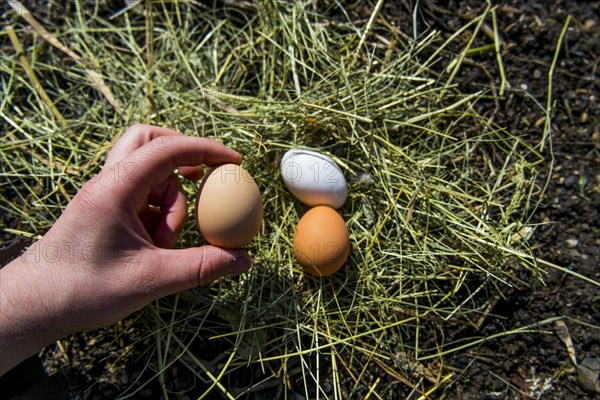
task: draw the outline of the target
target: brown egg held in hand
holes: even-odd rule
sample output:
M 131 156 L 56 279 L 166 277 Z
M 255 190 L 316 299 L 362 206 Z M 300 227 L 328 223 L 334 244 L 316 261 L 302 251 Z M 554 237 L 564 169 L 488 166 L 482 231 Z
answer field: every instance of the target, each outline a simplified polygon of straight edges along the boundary
M 263 207 L 260 192 L 255 182 L 248 172 L 237 164 L 225 164 L 214 169 L 209 175 L 205 177 L 200 188 L 197 201 L 196 215 L 198 226 L 203 237 L 213 245 L 226 248 L 240 248 L 246 246 L 258 232 L 262 223 Z
M 350 250 L 350 244 L 348 231 L 345 222 L 339 213 L 329 206 L 318 206 L 309 210 L 299 221 L 293 243 L 295 257 L 307 273 L 317 276 L 331 276 L 340 269 L 346 261 Z

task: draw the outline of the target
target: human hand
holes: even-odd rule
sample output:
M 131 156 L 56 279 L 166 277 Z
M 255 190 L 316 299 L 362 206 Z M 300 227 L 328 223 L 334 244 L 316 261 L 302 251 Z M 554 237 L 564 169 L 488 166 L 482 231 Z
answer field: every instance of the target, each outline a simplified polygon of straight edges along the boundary
M 210 139 L 187 137 L 168 129 L 145 125 L 136 125 L 128 129 L 112 149 L 100 174 L 85 184 L 68 205 L 53 227 L 22 256 L 0 271 L 0 350 L 0 374 L 7 370 L 7 359 L 15 359 L 15 354 L 22 354 L 24 358 L 50 342 L 77 331 L 103 326 L 115 322 L 157 298 L 210 282 L 227 274 L 244 272 L 251 266 L 248 254 L 242 249 L 224 249 L 208 246 L 172 250 L 187 216 L 186 199 L 180 182 L 174 171 L 177 167 L 184 177 L 197 180 L 202 176 L 202 164 L 213 165 L 241 162 L 241 155 Z

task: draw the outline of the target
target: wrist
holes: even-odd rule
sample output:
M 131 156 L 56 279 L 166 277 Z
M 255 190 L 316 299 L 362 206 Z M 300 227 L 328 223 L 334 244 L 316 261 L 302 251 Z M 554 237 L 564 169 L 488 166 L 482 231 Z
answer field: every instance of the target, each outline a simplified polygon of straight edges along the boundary
M 39 351 L 43 347 L 64 336 L 65 332 L 63 324 L 64 316 L 60 315 L 61 304 L 64 298 L 62 293 L 53 286 L 52 280 L 48 279 L 48 270 L 41 260 L 31 260 L 31 252 L 27 251 L 23 256 L 16 259 L 0 270 L 0 375 L 6 372 L 23 360 Z

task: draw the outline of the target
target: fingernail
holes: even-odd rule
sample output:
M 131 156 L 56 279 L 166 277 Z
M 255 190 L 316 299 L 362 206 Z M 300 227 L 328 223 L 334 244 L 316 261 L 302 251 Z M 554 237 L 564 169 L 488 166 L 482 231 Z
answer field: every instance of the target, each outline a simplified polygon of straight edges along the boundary
M 237 274 L 242 273 L 248 271 L 251 265 L 251 260 L 247 252 L 243 251 L 238 252 L 231 260 L 230 263 L 231 274 Z

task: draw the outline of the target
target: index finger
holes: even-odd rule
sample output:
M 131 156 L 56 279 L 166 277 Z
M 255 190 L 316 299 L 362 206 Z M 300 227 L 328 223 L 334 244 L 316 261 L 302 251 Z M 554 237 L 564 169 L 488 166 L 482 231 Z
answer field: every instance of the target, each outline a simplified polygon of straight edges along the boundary
M 105 174 L 101 178 L 110 189 L 112 200 L 123 205 L 139 209 L 148 195 L 152 187 L 166 180 L 173 173 L 174 169 L 183 166 L 198 166 L 204 164 L 211 166 L 228 163 L 240 164 L 242 156 L 237 152 L 211 139 L 181 136 L 176 136 L 160 136 L 145 144 L 110 167 L 112 174 Z M 111 175 L 119 178 L 110 180 Z
M 125 158 L 139 148 L 159 137 L 164 136 L 184 136 L 180 132 L 170 129 L 153 125 L 145 124 L 135 124 L 127 128 L 123 134 L 117 137 L 115 142 L 107 157 L 105 164 L 111 166 Z M 195 180 L 199 179 L 202 175 L 202 168 L 186 166 L 181 166 L 180 173 L 187 178 Z

